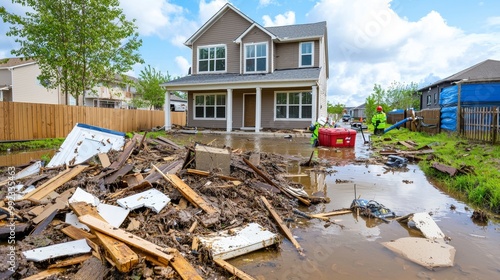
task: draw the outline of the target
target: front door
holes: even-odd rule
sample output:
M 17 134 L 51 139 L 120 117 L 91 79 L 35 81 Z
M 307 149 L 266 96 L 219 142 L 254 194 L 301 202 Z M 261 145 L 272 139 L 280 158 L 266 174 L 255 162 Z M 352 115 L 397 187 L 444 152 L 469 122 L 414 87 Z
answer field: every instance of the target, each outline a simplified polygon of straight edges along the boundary
M 244 127 L 255 127 L 255 119 L 256 95 L 254 94 L 245 94 L 244 97 Z

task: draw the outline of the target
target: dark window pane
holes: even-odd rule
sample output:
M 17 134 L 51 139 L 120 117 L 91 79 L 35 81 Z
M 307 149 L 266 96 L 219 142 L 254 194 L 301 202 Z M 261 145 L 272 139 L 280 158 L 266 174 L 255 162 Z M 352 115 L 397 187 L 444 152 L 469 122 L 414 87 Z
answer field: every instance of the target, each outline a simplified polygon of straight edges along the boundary
M 214 71 L 215 67 L 215 61 L 214 60 L 210 60 L 209 72 L 210 71 Z
M 247 59 L 246 62 L 246 71 L 255 71 L 255 60 L 253 59 Z
M 215 52 L 214 48 L 210 48 L 210 50 L 209 55 L 210 59 L 214 59 L 215 57 Z
M 312 116 L 312 106 L 302 106 L 302 114 L 301 118 L 311 118 Z
M 199 49 L 199 59 L 208 59 L 208 50 L 205 48 L 201 48 L 203 49 Z
M 223 47 L 218 47 L 217 50 L 217 58 L 225 58 L 225 48 Z
M 299 110 L 300 106 L 289 106 L 289 118 L 299 118 Z
M 266 69 L 266 58 L 258 58 L 257 61 L 257 71 L 265 71 Z
M 217 107 L 217 118 L 225 118 L 225 107 L 221 106 L 222 107 Z
M 276 118 L 286 118 L 286 113 L 287 107 L 285 106 L 277 106 L 276 109 Z
M 312 104 L 312 93 L 310 92 L 303 92 L 302 95 L 302 104 Z
M 225 103 L 226 98 L 225 97 L 227 96 L 223 95 L 217 95 L 217 103 L 215 104 L 220 105 L 225 105 L 226 101 Z
M 216 63 L 216 71 L 224 71 L 225 69 L 225 60 L 217 60 Z
M 277 93 L 276 98 L 276 103 L 279 104 L 287 104 L 287 94 L 285 93 Z
M 195 97 L 195 105 L 204 105 L 204 97 L 203 95 L 199 95 Z
M 214 118 L 215 116 L 215 108 L 211 106 L 212 107 L 206 107 L 206 118 Z
M 208 61 L 200 61 L 199 64 L 199 70 L 200 72 L 207 71 L 208 71 Z
M 206 95 L 206 103 L 204 104 L 209 105 L 215 105 L 215 95 Z
M 302 66 L 311 66 L 312 64 L 312 55 L 302 55 Z
M 289 94 L 289 104 L 300 104 L 300 93 L 294 92 Z
M 266 55 L 266 44 L 259 44 L 261 45 L 257 45 L 257 57 L 265 57 Z
M 203 118 L 204 116 L 204 107 L 195 107 L 195 116 L 198 118 Z

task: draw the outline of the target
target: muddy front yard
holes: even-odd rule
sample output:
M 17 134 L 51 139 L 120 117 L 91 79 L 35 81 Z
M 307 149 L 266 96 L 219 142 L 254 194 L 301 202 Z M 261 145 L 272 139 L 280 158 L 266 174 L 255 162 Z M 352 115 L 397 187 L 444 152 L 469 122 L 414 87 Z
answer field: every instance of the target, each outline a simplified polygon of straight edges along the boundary
M 41 205 L 54 205 L 58 203 L 57 197 L 43 204 L 36 200 L 44 198 L 39 192 L 18 200 L 15 207 L 20 223 L 30 224 L 30 232 L 19 233 L 15 246 L 17 270 L 11 277 L 22 278 L 52 270 L 57 279 L 71 279 L 82 277 L 84 273 L 100 271 L 103 279 L 140 279 L 191 278 L 218 279 L 228 279 L 234 275 L 215 262 L 219 258 L 236 268 L 256 279 L 356 279 L 367 277 L 374 279 L 494 279 L 500 274 L 500 226 L 493 216 L 486 222 L 480 223 L 470 219 L 474 209 L 433 186 L 411 161 L 405 168 L 388 168 L 385 158 L 372 159 L 370 148 L 358 134 L 355 148 L 311 148 L 308 135 L 294 134 L 235 135 L 217 134 L 176 134 L 167 137 L 179 145 L 163 141 L 140 143 L 118 169 L 123 173 L 115 176 L 97 160 L 55 190 L 61 200 L 67 190 L 67 203 L 53 211 L 33 210 Z M 429 269 L 387 249 L 381 244 L 406 237 L 423 237 L 422 232 L 404 223 L 391 219 L 368 218 L 355 212 L 319 218 L 311 216 L 349 209 L 356 198 L 376 201 L 400 216 L 415 213 L 428 213 L 446 237 L 446 242 L 456 250 L 452 266 Z M 227 258 L 218 254 L 206 239 L 217 233 L 238 236 L 241 228 L 253 224 L 261 226 L 258 242 L 265 249 L 248 249 Z M 202 173 L 196 165 L 196 160 L 202 153 L 196 150 L 196 143 L 231 152 L 229 164 L 221 166 L 216 172 Z M 43 257 L 35 250 L 72 241 L 81 236 L 92 245 L 88 252 L 36 260 Z M 102 231 L 107 222 L 93 219 L 100 207 L 77 204 L 88 198 L 92 201 L 129 210 L 121 223 Z M 124 261 L 112 254 L 113 250 L 105 240 L 110 237 L 117 239 L 128 246 L 137 259 Z M 132 209 L 130 197 L 140 194 L 141 199 L 150 195 L 144 192 L 153 189 L 159 191 L 151 197 L 169 196 L 165 199 Z M 8 273 L 10 244 L 2 243 L 2 273 Z M 40 179 L 38 186 L 65 171 L 54 168 L 45 172 L 49 177 Z M 121 152 L 108 152 L 110 165 L 121 160 Z M 81 223 L 71 225 L 67 218 L 69 212 Z M 62 260 L 74 260 L 72 265 L 55 265 Z M 25 253 L 34 249 L 35 256 L 28 260 Z M 302 187 L 307 196 L 296 195 Z M 219 151 L 208 150 L 208 157 Z M 87 225 L 88 229 L 80 230 L 81 224 Z M 311 165 L 303 165 L 312 158 Z M 231 166 L 226 173 L 223 166 Z M 5 213 L 3 219 L 9 219 L 9 214 Z M 118 214 L 109 220 L 118 220 Z M 163 177 L 156 167 L 164 171 Z M 26 183 L 33 177 L 20 181 Z M 101 259 L 96 264 L 91 259 Z

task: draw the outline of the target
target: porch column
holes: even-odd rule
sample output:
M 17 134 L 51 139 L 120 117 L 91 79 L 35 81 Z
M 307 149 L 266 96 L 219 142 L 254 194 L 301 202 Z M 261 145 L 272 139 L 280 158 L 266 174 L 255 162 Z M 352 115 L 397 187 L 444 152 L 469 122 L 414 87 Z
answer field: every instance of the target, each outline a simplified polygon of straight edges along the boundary
M 227 88 L 226 109 L 226 132 L 231 132 L 232 130 L 232 116 L 233 94 L 232 89 Z
M 256 109 L 255 124 L 255 132 L 260 132 L 261 121 L 262 101 L 261 102 L 262 98 L 261 88 L 257 86 L 256 91 L 256 104 L 255 111 Z
M 165 128 L 164 126 L 165 131 L 167 131 L 171 130 L 171 119 L 170 100 L 170 91 L 167 90 L 165 93 L 164 114 L 165 112 Z
M 312 117 L 312 123 L 313 123 L 317 120 L 318 116 L 317 114 L 318 102 L 317 86 L 312 86 Z

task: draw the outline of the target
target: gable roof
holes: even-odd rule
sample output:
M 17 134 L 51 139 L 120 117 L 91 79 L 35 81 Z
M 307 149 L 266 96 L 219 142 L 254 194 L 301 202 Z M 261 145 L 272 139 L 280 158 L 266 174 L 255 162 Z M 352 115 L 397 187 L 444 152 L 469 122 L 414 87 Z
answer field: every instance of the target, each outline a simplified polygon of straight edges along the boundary
M 1 58 L 0 61 L 0 69 L 4 69 L 11 68 L 19 67 L 27 65 L 35 64 L 37 62 L 33 59 L 27 59 L 19 57 L 15 57 L 17 58 Z
M 266 29 L 278 37 L 280 41 L 295 40 L 299 39 L 312 38 L 320 38 L 324 36 L 326 31 L 326 20 L 321 22 L 304 24 L 300 24 L 283 26 L 267 27 Z
M 239 37 L 234 40 L 235 43 L 241 43 L 243 37 L 244 38 L 253 28 L 257 28 L 259 29 L 271 37 L 272 40 L 276 39 L 276 36 L 269 31 L 265 28 L 258 24 L 254 22 L 251 26 L 246 29 Z
M 426 89 L 443 83 L 449 82 L 453 82 L 463 80 L 485 80 L 496 80 L 500 79 L 500 61 L 488 59 L 456 73 L 450 76 L 433 83 L 418 90 Z

